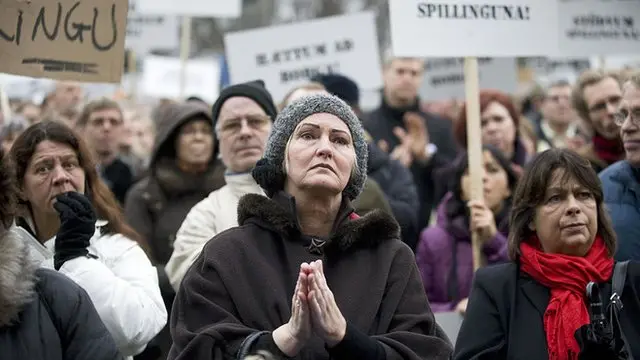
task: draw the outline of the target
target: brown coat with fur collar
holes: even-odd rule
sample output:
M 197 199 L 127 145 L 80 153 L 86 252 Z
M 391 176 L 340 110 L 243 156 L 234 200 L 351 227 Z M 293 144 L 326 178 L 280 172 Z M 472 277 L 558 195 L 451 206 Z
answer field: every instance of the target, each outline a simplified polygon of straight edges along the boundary
M 174 343 L 169 359 L 220 359 L 235 358 L 245 337 L 258 331 L 272 331 L 289 320 L 291 313 L 291 301 L 301 263 L 323 259 L 326 278 L 341 311 L 350 324 L 381 343 L 389 360 L 448 359 L 452 350 L 446 338 L 435 322 L 423 288 L 411 249 L 399 240 L 399 227 L 392 217 L 381 211 L 374 211 L 364 217 L 352 219 L 350 206 L 346 200 L 336 222 L 333 233 L 322 250 L 323 255 L 313 255 L 310 250 L 311 238 L 301 234 L 295 216 L 295 205 L 292 199 L 281 192 L 272 199 L 252 194 L 242 197 L 238 207 L 239 227 L 227 230 L 212 239 L 186 275 L 177 295 L 171 319 L 171 327 Z M 298 354 L 297 359 L 328 359 L 329 355 L 320 339 L 316 337 Z

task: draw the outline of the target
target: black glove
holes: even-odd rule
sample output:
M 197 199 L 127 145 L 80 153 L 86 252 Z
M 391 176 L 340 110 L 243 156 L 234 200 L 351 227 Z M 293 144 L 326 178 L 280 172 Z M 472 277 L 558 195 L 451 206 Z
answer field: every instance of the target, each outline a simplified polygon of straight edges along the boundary
M 55 243 L 54 266 L 57 271 L 67 261 L 79 257 L 87 256 L 88 252 L 87 248 L 90 244 L 90 240 L 95 233 L 96 213 L 89 199 L 85 196 L 77 192 L 67 192 L 57 196 L 54 205 L 55 210 L 59 213 L 61 224 L 56 237 Z

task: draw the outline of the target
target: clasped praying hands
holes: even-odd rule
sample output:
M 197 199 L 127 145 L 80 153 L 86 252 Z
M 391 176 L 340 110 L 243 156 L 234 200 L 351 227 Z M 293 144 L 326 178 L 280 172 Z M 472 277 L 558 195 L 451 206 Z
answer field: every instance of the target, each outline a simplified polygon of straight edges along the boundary
M 298 279 L 292 300 L 292 315 L 288 322 L 273 332 L 274 341 L 281 351 L 288 356 L 294 356 L 303 348 L 312 336 L 318 336 L 325 342 L 328 347 L 333 347 L 340 343 L 345 335 L 347 323 L 336 303 L 332 292 L 329 288 L 324 274 L 323 265 L 321 259 L 313 262 L 301 264 Z

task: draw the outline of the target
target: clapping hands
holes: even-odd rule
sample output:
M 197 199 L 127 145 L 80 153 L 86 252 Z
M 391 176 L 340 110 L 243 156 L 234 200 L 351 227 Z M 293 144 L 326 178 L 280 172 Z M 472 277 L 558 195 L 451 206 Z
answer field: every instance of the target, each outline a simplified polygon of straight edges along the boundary
M 319 336 L 330 348 L 336 345 L 344 338 L 346 330 L 346 321 L 335 302 L 333 294 L 327 284 L 321 259 L 313 262 L 301 264 L 298 279 L 292 300 L 292 315 L 288 322 L 273 332 L 273 339 L 282 352 L 291 357 L 296 355 L 306 344 L 313 335 Z

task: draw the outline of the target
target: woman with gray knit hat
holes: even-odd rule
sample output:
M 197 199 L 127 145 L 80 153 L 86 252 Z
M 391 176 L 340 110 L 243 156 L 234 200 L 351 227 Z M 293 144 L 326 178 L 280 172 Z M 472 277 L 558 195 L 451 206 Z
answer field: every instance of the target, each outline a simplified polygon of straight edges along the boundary
M 250 194 L 241 199 L 238 208 L 239 226 L 218 235 L 209 242 L 186 275 L 179 289 L 173 309 L 171 327 L 174 343 L 168 359 L 243 359 L 249 354 L 267 350 L 277 358 L 316 359 L 448 359 L 452 351 L 450 343 L 435 321 L 427 300 L 411 249 L 399 240 L 399 226 L 391 216 L 381 211 L 374 211 L 361 218 L 352 211 L 351 202 L 360 192 L 366 177 L 367 149 L 361 124 L 348 105 L 334 96 L 321 94 L 304 97 L 287 106 L 276 119 L 263 157 L 252 173 L 269 197 Z

